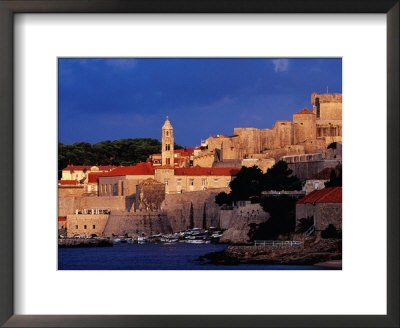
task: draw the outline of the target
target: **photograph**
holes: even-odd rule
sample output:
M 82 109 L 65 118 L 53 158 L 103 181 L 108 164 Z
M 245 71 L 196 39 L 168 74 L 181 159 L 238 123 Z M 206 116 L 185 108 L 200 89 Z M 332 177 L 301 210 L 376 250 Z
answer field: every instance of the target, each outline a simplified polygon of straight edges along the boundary
M 177 58 L 89 58 L 59 57 L 57 61 L 58 105 L 58 212 L 56 234 L 58 241 L 58 270 L 342 270 L 342 58 Z

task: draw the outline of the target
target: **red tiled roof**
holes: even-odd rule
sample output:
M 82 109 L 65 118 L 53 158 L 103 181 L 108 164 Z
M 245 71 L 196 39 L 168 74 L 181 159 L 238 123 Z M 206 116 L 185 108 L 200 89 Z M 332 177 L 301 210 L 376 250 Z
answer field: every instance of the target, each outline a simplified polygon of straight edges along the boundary
M 78 181 L 76 180 L 58 180 L 58 183 L 61 185 L 78 185 Z
M 118 176 L 133 175 L 154 175 L 154 168 L 151 163 L 146 162 L 142 162 L 133 166 L 119 167 L 118 167 L 111 171 L 103 174 L 100 176 L 102 177 Z
M 82 170 L 86 169 L 88 170 L 95 166 L 99 168 L 99 170 L 110 170 L 114 168 L 116 168 L 116 166 L 112 165 L 105 166 L 93 165 L 68 165 L 67 167 L 62 170 Z
M 317 203 L 342 203 L 342 187 L 329 187 L 319 190 L 315 190 L 311 192 L 311 193 L 299 200 L 296 204 Z
M 211 136 L 211 138 L 227 138 L 223 135 L 218 135 L 216 136 Z
M 88 182 L 91 183 L 97 183 L 98 181 L 98 177 L 103 176 L 109 173 L 107 172 L 92 172 L 94 173 L 89 173 L 88 176 Z
M 303 108 L 303 109 L 296 113 L 294 114 L 313 114 L 313 112 L 312 112 L 307 108 Z
M 174 151 L 174 153 L 178 154 L 178 153 L 182 156 L 190 156 L 193 152 L 194 150 L 191 148 L 186 148 L 188 149 L 184 148 L 186 149 L 179 149 Z
M 64 216 L 59 216 L 58 219 L 58 221 L 66 221 L 67 218 Z
M 241 170 L 237 168 L 211 168 L 199 167 L 195 167 L 193 168 L 176 168 L 174 171 L 175 175 L 199 176 L 210 176 L 208 175 L 217 176 L 235 176 Z

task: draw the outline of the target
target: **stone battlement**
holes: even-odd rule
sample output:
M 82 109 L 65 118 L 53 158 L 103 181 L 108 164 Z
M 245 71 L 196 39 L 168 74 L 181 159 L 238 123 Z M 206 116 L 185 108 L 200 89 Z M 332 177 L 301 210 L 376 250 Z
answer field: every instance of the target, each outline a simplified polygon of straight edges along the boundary
M 315 104 L 315 99 L 318 98 L 320 103 L 335 102 L 342 103 L 342 94 L 322 94 L 312 93 L 311 97 L 311 101 L 314 106 Z

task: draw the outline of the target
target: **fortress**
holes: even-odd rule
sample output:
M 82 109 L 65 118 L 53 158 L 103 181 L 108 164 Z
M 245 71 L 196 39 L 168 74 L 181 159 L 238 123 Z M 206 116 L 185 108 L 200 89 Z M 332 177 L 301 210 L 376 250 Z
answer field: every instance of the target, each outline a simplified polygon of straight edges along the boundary
M 214 137 L 209 137 L 204 144 L 207 148 L 208 153 L 215 155 L 211 164 L 210 160 L 208 164 L 218 168 L 218 162 L 232 163 L 238 160 L 247 159 L 274 159 L 276 162 L 284 156 L 300 154 L 309 154 L 326 149 L 329 144 L 342 141 L 342 94 L 322 94 L 312 93 L 311 100 L 313 111 L 305 108 L 294 114 L 292 121 L 277 121 L 271 129 L 241 128 L 235 128 L 232 136 L 226 136 L 218 135 Z M 198 159 L 194 157 L 194 163 L 200 162 L 200 158 L 205 155 L 200 154 Z
M 235 128 L 232 136 L 217 135 L 209 138 L 199 147 L 180 150 L 174 150 L 174 129 L 167 116 L 161 132 L 162 153 L 150 155 L 147 162 L 125 167 L 69 166 L 62 170 L 62 178 L 59 182 L 59 227 L 61 231 L 66 228 L 68 237 L 77 234 L 136 234 L 140 232 L 153 233 L 187 228 L 187 215 L 192 206 L 194 213 L 194 222 L 201 222 L 205 216 L 209 225 L 217 225 L 219 221 L 219 212 L 214 200 L 217 193 L 221 191 L 228 191 L 229 185 L 242 166 L 258 165 L 264 172 L 279 160 L 285 160 L 296 175 L 303 181 L 327 167 L 334 167 L 341 163 L 342 119 L 342 94 L 320 94 L 315 93 L 311 95 L 312 110 L 305 108 L 294 114 L 292 121 L 277 121 L 271 129 Z M 331 143 L 335 143 L 335 149 L 327 149 Z

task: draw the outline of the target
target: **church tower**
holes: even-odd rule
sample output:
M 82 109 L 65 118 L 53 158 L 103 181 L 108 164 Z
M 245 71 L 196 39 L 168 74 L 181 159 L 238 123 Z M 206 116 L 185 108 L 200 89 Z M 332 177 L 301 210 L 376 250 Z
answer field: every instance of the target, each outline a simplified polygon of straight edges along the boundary
M 162 165 L 169 165 L 173 167 L 174 165 L 174 145 L 173 128 L 167 116 L 166 120 L 162 128 L 162 139 L 161 137 L 162 145 Z

